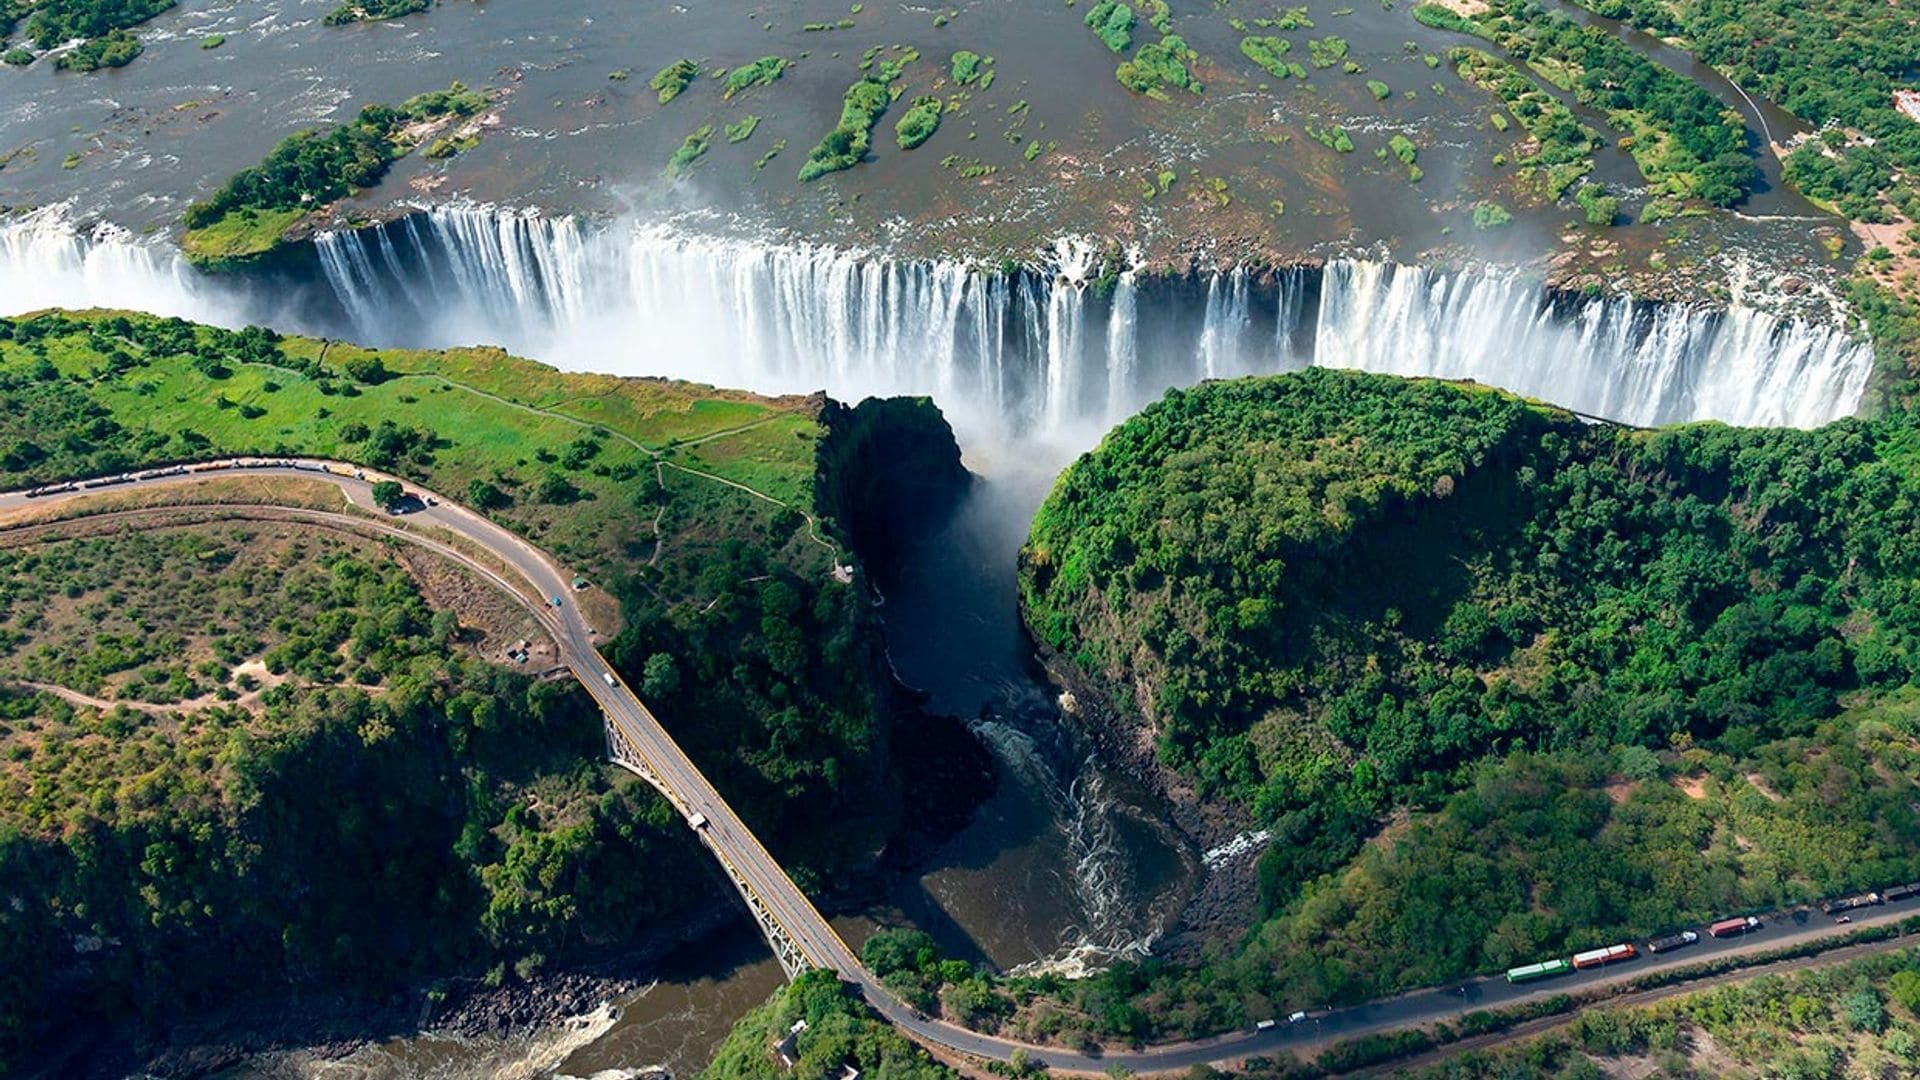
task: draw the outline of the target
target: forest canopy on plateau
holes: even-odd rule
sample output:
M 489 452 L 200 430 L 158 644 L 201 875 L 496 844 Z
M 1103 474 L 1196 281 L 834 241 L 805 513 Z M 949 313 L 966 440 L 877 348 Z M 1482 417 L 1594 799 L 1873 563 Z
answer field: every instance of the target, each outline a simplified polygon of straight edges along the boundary
M 168 1027 L 170 1006 L 283 987 L 385 993 L 408 980 L 560 964 L 587 939 L 629 941 L 721 886 L 665 801 L 604 767 L 600 718 L 584 693 L 471 659 L 407 579 L 345 557 L 302 575 L 213 570 L 233 555 L 198 548 L 182 556 L 0 560 L 0 669 L 65 689 L 168 704 L 241 690 L 232 661 L 253 655 L 278 679 L 247 707 L 225 695 L 180 714 L 80 707 L 38 690 L 0 693 L 0 956 L 0 1071 L 67 1002 L 101 1000 L 125 1037 Z M 0 491 L 229 455 L 311 455 L 378 467 L 470 504 L 584 574 L 576 600 L 609 638 L 604 651 L 694 760 L 805 887 L 858 871 L 893 839 L 967 813 L 986 786 L 984 754 L 959 726 L 896 710 L 875 623 L 856 587 L 834 575 L 865 506 L 894 503 L 888 469 L 905 461 L 919 492 L 964 478 L 950 431 L 926 402 L 870 402 L 845 410 L 819 399 L 771 399 L 684 383 L 562 373 L 494 350 L 384 350 L 144 316 L 94 312 L 0 321 Z M 264 608 L 273 623 L 211 643 L 219 656 L 190 664 L 163 647 L 208 610 L 131 632 L 117 620 L 47 642 L 48 605 L 104 604 L 121 578 L 149 585 L 191 571 L 225 622 Z M 55 959 L 94 941 L 118 943 L 54 986 Z M 899 717 L 912 717 L 911 753 L 895 752 Z M 113 986 L 144 1004 L 95 992 Z
M 1062 476 L 1035 520 L 1019 573 L 1024 617 L 1065 678 L 1154 735 L 1161 761 L 1273 832 L 1259 868 L 1264 921 L 1234 952 L 1197 969 L 1129 964 L 1066 992 L 1094 1030 L 1135 1038 L 1257 1020 L 1262 1002 L 1348 999 L 1457 977 L 1740 909 L 1920 878 L 1920 824 L 1914 813 L 1920 715 L 1911 686 L 1920 667 L 1918 443 L 1904 421 L 1844 420 L 1816 431 L 1735 429 L 1707 422 L 1648 432 L 1601 426 L 1482 387 L 1318 370 L 1177 390 L 1118 428 Z

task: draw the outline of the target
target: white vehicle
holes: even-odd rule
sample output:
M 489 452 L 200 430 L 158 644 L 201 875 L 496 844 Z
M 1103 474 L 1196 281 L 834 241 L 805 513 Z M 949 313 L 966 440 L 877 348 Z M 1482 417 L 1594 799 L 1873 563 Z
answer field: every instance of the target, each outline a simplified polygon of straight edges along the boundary
M 698 812 L 694 812 L 689 816 L 688 820 L 691 827 L 696 830 L 703 830 L 707 828 L 709 823 L 707 818 L 702 814 Z
M 1265 1031 L 1273 1029 L 1276 1025 L 1276 1021 L 1271 1019 L 1264 1019 L 1256 1023 L 1255 1027 L 1256 1031 Z
M 1295 1011 L 1288 1017 L 1289 1023 L 1296 1024 L 1304 1021 L 1309 1017 L 1306 1011 Z
M 611 688 L 617 688 L 618 684 L 614 675 L 610 672 L 604 672 L 602 677 L 606 685 Z

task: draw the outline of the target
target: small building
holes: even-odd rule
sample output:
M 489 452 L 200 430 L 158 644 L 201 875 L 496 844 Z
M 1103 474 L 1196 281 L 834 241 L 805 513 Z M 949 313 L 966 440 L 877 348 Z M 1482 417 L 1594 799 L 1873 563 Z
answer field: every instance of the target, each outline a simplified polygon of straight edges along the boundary
M 1920 91 L 1902 89 L 1893 91 L 1894 106 L 1911 120 L 1920 123 Z
M 775 1047 L 775 1054 L 784 1069 L 791 1071 L 797 1063 L 798 1057 L 797 1040 L 799 1035 L 808 1029 L 807 1021 L 803 1018 L 794 1022 L 787 1033 Z

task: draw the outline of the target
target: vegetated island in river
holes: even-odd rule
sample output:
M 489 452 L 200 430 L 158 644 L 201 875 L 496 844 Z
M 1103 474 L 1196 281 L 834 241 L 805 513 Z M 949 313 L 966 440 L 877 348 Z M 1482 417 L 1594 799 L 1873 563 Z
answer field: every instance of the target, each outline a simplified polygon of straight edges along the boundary
M 205 200 L 190 204 L 184 215 L 183 251 L 194 264 L 211 268 L 233 268 L 261 258 L 290 243 L 305 239 L 332 203 L 378 183 L 394 163 L 425 143 L 428 157 L 445 158 L 477 145 L 483 124 L 481 114 L 496 97 L 455 83 L 447 90 L 419 94 L 397 107 L 368 105 L 350 122 L 328 130 L 308 129 L 282 139 L 262 163 L 236 174 Z
M 0 551 L 0 898 L 0 1065 L 78 1073 L 222 1059 L 222 1049 L 410 1031 L 422 1014 L 441 1015 L 488 987 L 551 976 L 567 988 L 572 967 L 658 946 L 738 902 L 666 802 L 645 784 L 604 764 L 600 716 L 576 686 L 536 677 L 542 643 L 530 620 L 452 563 L 307 526 L 186 519 L 136 532 L 8 539 Z M 991 778 L 987 757 L 958 723 L 922 716 L 888 675 L 860 549 L 954 498 L 967 482 L 950 431 L 928 402 L 902 399 L 845 407 L 821 397 L 770 399 L 678 382 L 567 374 L 493 350 L 387 351 L 133 315 L 56 313 L 0 323 L 0 489 L 236 454 L 316 455 L 390 470 L 483 511 L 586 575 L 576 600 L 609 638 L 604 651 L 794 875 L 819 897 L 861 882 L 882 854 L 964 821 Z M 228 502 L 340 506 L 335 488 L 233 480 L 218 495 Z M 190 1016 L 209 1021 L 214 1051 L 166 1041 Z M 591 1004 L 593 985 L 540 1008 L 508 1010 L 523 1021 Z M 454 1020 L 484 1026 L 503 1016 L 467 1006 Z
M 1089 981 L 1018 980 L 971 986 L 965 1019 L 1029 1038 L 1149 1040 L 1237 1028 L 1309 1003 L 1357 1001 L 1709 918 L 1919 878 L 1920 616 L 1913 585 L 1920 566 L 1920 462 L 1910 414 L 1841 421 L 1815 431 L 1737 429 L 1707 422 L 1648 432 L 1605 426 L 1480 386 L 1318 370 L 1178 390 L 1119 427 L 1063 475 L 1037 516 L 1020 567 L 1021 606 L 1030 628 L 1105 744 L 1177 794 L 1236 812 L 1269 835 L 1258 863 L 1258 911 L 1196 964 L 1121 964 Z M 918 962 L 893 965 L 913 999 L 940 1009 L 960 972 Z

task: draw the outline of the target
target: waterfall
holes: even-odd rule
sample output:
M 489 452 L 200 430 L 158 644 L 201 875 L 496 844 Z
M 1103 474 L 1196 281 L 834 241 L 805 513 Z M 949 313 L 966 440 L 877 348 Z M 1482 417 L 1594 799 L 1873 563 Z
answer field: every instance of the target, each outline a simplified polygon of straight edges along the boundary
M 1110 415 L 1121 415 L 1129 397 L 1137 359 L 1137 295 L 1136 272 L 1130 265 L 1117 273 L 1110 304 L 1106 342 L 1107 360 L 1107 389 L 1105 410 Z
M 1250 277 L 1243 268 L 1236 267 L 1226 273 L 1209 275 L 1199 350 L 1202 369 L 1206 378 L 1219 378 L 1250 373 L 1261 369 L 1259 357 L 1246 355 L 1244 350 L 1256 344 L 1250 331 L 1252 320 L 1250 309 Z
M 1710 418 L 1737 424 L 1815 426 L 1855 410 L 1872 368 L 1872 350 L 1837 324 L 1760 311 L 1557 294 L 1516 273 L 1439 271 L 1359 258 L 1262 274 L 1239 268 L 1182 277 L 1136 275 L 1136 254 L 1115 258 L 1087 240 L 1061 240 L 1026 267 L 987 267 L 951 260 L 899 260 L 841 247 L 720 237 L 656 223 L 596 227 L 573 218 L 455 206 L 434 208 L 379 227 L 317 236 L 309 276 L 271 282 L 200 275 L 168 248 L 108 227 L 80 230 L 48 210 L 0 221 L 0 307 L 15 312 L 43 306 L 123 305 L 229 324 L 254 320 L 391 347 L 492 343 L 572 369 L 678 377 L 769 392 L 932 393 L 958 421 L 983 431 L 1085 443 L 1165 390 L 1215 376 L 1294 370 L 1308 363 L 1402 374 L 1469 378 L 1599 415 L 1642 425 Z
M 82 229 L 69 222 L 64 206 L 54 206 L 0 219 L 0 314 L 16 314 L 49 307 L 78 308 L 101 307 L 130 308 L 231 326 L 244 325 L 247 306 L 238 294 L 210 285 L 172 247 L 140 242 L 126 230 L 106 223 Z

